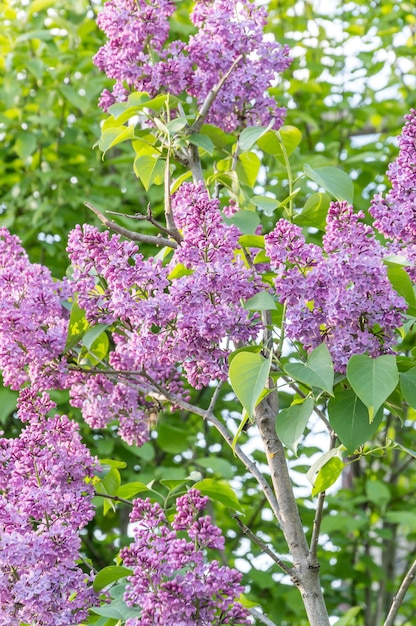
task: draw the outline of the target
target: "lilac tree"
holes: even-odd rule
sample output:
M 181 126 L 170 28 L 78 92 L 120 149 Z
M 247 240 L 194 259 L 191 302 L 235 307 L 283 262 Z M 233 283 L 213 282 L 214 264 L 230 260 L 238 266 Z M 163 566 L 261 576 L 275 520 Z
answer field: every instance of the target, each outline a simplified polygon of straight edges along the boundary
M 303 136 L 298 128 L 284 124 L 285 111 L 268 92 L 290 68 L 290 50 L 264 34 L 267 11 L 250 1 L 197 0 L 187 23 L 187 35 L 177 39 L 170 33 L 178 8 L 172 0 L 109 0 L 96 20 L 108 39 L 93 61 L 115 84 L 101 94 L 100 105 L 106 114 L 97 144 L 103 155 L 128 141 L 134 153 L 133 172 L 149 196 L 149 204 L 134 214 L 103 212 L 86 197 L 86 205 L 108 230 L 83 223 L 69 233 L 67 277 L 56 281 L 46 267 L 32 263 L 18 238 L 3 227 L 0 232 L 0 363 L 5 384 L 19 392 L 18 417 L 24 425 L 18 437 L 1 437 L 1 594 L 2 624 L 193 625 L 275 623 L 229 555 L 215 515 L 228 527 L 227 541 L 240 532 L 279 569 L 281 582 L 297 589 L 304 608 L 303 624 L 324 626 L 337 616 L 339 626 L 358 623 L 362 603 L 328 608 L 319 557 L 322 518 L 332 516 L 324 493 L 359 460 L 383 450 L 416 455 L 389 434 L 380 441 L 381 426 L 398 415 L 406 426 L 416 407 L 413 331 L 416 310 L 414 220 L 416 164 L 416 112 L 409 113 L 399 141 L 400 155 L 388 169 L 392 190 L 373 197 L 367 214 L 353 209 L 353 185 L 346 173 L 333 165 L 295 169 L 292 161 Z M 82 417 L 82 428 L 98 436 L 106 429 L 131 449 L 140 449 L 159 436 L 157 420 L 179 412 L 197 417 L 201 436 L 214 429 L 224 449 L 228 446 L 239 463 L 230 484 L 195 471 L 179 479 L 168 477 L 120 483 L 123 460 L 94 457 L 81 440 L 77 422 L 55 412 L 54 394 L 64 391 Z M 127 532 L 114 546 L 113 562 L 98 567 L 81 550 L 95 504 L 110 514 L 120 505 L 131 507 Z M 305 522 L 291 470 L 304 434 L 316 423 L 324 427 L 328 450 L 311 463 L 306 475 L 311 484 L 310 522 Z M 262 189 L 262 159 L 266 153 L 285 169 L 287 197 L 281 202 Z M 259 493 L 274 533 L 252 531 L 247 497 Z M 393 625 L 416 568 L 411 561 L 398 592 L 381 618 L 385 626 Z M 232 397 L 242 403 L 237 422 L 227 403 Z M 250 442 L 264 451 L 260 459 L 250 448 Z M 198 465 L 198 445 L 191 451 Z

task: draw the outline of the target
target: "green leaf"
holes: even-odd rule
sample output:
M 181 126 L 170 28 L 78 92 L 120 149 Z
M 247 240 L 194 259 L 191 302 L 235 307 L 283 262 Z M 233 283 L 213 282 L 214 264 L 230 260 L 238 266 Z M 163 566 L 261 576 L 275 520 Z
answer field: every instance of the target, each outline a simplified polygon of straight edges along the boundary
M 37 144 L 37 140 L 35 135 L 27 132 L 21 132 L 17 134 L 17 139 L 14 146 L 17 153 L 20 158 L 25 159 L 31 155 L 36 150 Z
M 247 310 L 254 311 L 271 310 L 276 309 L 276 303 L 273 297 L 268 291 L 263 291 L 258 293 L 254 296 L 250 298 L 245 302 L 244 307 Z
M 311 387 L 316 387 L 323 390 L 332 395 L 334 376 L 334 370 L 332 360 L 326 345 L 322 343 L 309 354 L 306 364 L 296 363 L 288 363 L 285 367 L 286 372 L 295 379 Z
M 85 316 L 85 311 L 79 308 L 76 299 L 72 304 L 70 318 L 69 322 L 67 339 L 64 351 L 65 352 L 69 350 L 76 345 L 82 336 L 86 333 L 90 326 Z
M 335 456 L 326 463 L 323 466 L 319 471 L 314 484 L 312 491 L 312 497 L 318 494 L 321 492 L 325 491 L 334 484 L 341 474 L 344 468 L 344 464 L 338 456 Z
M 215 148 L 214 144 L 212 140 L 208 135 L 202 134 L 193 134 L 188 137 L 190 143 L 199 147 L 206 151 L 211 157 Z
M 18 393 L 9 389 L 4 387 L 0 387 L 0 423 L 5 423 L 10 413 L 16 409 Z
M 322 187 L 330 194 L 340 201 L 344 200 L 352 204 L 354 195 L 354 189 L 353 182 L 346 172 L 335 166 L 326 166 L 314 169 L 309 164 L 305 164 L 304 169 L 305 175 Z
M 71 85 L 60 85 L 59 90 L 65 99 L 74 107 L 84 113 L 87 111 L 90 105 L 89 99 L 85 96 L 80 95 Z
M 355 617 L 362 611 L 361 607 L 357 606 L 353 607 L 351 607 L 340 619 L 335 622 L 334 626 L 354 626 L 356 623 Z
M 246 152 L 238 156 L 236 170 L 240 183 L 248 186 L 251 188 L 255 186 L 255 185 L 260 168 L 261 162 L 258 156 L 253 152 Z
M 397 447 L 414 458 L 416 458 L 416 451 L 414 451 L 404 446 L 398 442 L 394 441 L 390 441 L 394 444 L 394 447 Z
M 314 406 L 314 402 L 312 398 L 306 398 L 302 403 L 294 404 L 287 408 L 280 411 L 276 420 L 276 433 L 285 446 L 291 450 L 296 454 L 298 443 L 306 427 L 308 421 L 313 411 Z
M 262 210 L 266 215 L 271 216 L 276 208 L 281 204 L 274 198 L 266 196 L 253 196 L 250 200 L 254 205 L 262 209 Z
M 189 169 L 173 181 L 171 185 L 170 192 L 173 195 L 175 192 L 181 185 L 184 181 L 192 177 L 192 173 Z
M 405 269 L 399 265 L 389 263 L 388 266 L 387 272 L 389 280 L 397 293 L 402 296 L 409 305 L 414 306 L 416 305 L 416 298 L 411 279 Z
M 108 327 L 109 329 L 110 324 L 97 324 L 97 325 L 89 329 L 84 335 L 82 339 L 82 345 L 88 349 L 93 351 L 93 346 L 95 342 L 103 333 Z
M 326 229 L 326 219 L 330 203 L 330 197 L 325 193 L 316 192 L 308 198 L 301 212 L 295 216 L 294 221 L 297 224 L 303 226 L 311 226 L 323 231 Z
M 185 451 L 189 446 L 188 435 L 188 431 L 171 425 L 166 423 L 160 423 L 157 429 L 157 438 L 158 444 L 163 451 L 173 454 L 179 454 Z
M 328 405 L 328 414 L 331 425 L 349 454 L 353 454 L 358 448 L 371 438 L 378 428 L 381 422 L 383 415 L 383 411 L 379 410 L 371 424 L 368 418 L 368 411 L 366 407 L 352 390 L 343 390 L 330 399 Z
M 227 224 L 233 224 L 238 227 L 240 231 L 244 234 L 254 234 L 257 228 L 260 223 L 260 219 L 257 213 L 251 211 L 245 210 L 240 210 L 231 217 L 224 220 Z
M 146 155 L 138 155 L 134 161 L 133 168 L 136 175 L 141 181 L 147 192 L 153 184 L 160 185 L 164 183 L 165 161 L 156 156 Z
M 399 376 L 397 367 L 395 357 L 391 355 L 384 355 L 377 358 L 371 358 L 366 355 L 355 355 L 350 358 L 347 367 L 347 378 L 353 389 L 358 396 L 368 409 L 370 423 L 372 422 L 378 410 L 395 388 L 399 381 Z
M 149 487 L 143 483 L 138 481 L 134 482 L 126 483 L 120 486 L 117 493 L 118 496 L 125 499 L 129 499 L 135 497 L 137 494 L 149 491 Z
M 125 469 L 127 466 L 126 462 L 108 458 L 104 458 L 99 460 L 101 467 L 105 469 L 106 465 L 109 468 L 121 469 Z
M 302 138 L 302 133 L 297 127 L 289 125 L 284 125 L 279 131 L 271 130 L 261 137 L 257 142 L 258 147 L 263 151 L 274 156 L 284 163 L 284 153 L 282 147 L 283 146 L 287 156 L 289 157 L 294 151 L 300 143 Z
M 400 384 L 403 397 L 408 404 L 412 407 L 416 409 L 416 367 L 412 367 L 409 371 L 400 373 Z
M 336 448 L 333 448 L 326 452 L 321 455 L 312 465 L 307 472 L 306 475 L 307 480 L 313 485 L 315 480 L 316 475 L 326 463 L 334 457 L 339 455 L 340 447 Z
M 38 12 L 55 5 L 56 1 L 57 0 L 32 0 L 29 6 L 28 7 L 28 16 L 33 15 L 33 12 L 34 13 Z
M 269 376 L 270 366 L 270 361 L 259 354 L 241 351 L 232 360 L 230 364 L 229 373 L 231 385 L 235 393 L 251 419 L 253 418 L 254 409 L 261 393 L 265 387 Z
M 215 146 L 219 148 L 223 148 L 228 145 L 234 143 L 235 139 L 232 135 L 228 135 L 221 129 L 215 126 L 208 124 L 204 124 L 201 129 L 201 134 L 206 135 L 211 139 Z
M 251 126 L 253 127 L 248 127 L 243 130 L 240 135 L 238 141 L 239 148 L 241 152 L 246 152 L 250 150 L 255 144 L 260 137 L 261 137 L 269 130 L 270 126 L 266 127 L 259 127 Z
M 188 125 L 188 121 L 186 117 L 177 117 L 166 124 L 168 130 L 171 135 L 175 134 L 179 132 Z
M 133 570 L 127 568 L 122 566 L 108 566 L 100 570 L 95 577 L 93 585 L 94 591 L 99 592 L 110 584 L 120 579 L 133 574 Z
M 106 494 L 111 495 L 117 495 L 121 482 L 120 474 L 117 468 L 111 468 L 101 479 L 97 485 L 100 491 L 104 490 Z
M 232 479 L 234 476 L 234 472 L 233 467 L 230 462 L 223 458 L 216 456 L 210 456 L 206 457 L 203 457 L 197 460 L 197 466 L 204 468 L 208 470 L 212 470 L 216 474 L 226 479 Z
M 130 608 L 125 604 L 123 600 L 119 599 L 108 604 L 105 604 L 99 607 L 92 607 L 91 610 L 98 615 L 106 617 L 124 621 L 130 618 L 138 617 L 140 614 L 137 608 Z
M 372 479 L 366 481 L 365 489 L 368 500 L 373 503 L 380 508 L 384 509 L 388 503 L 391 499 L 391 494 L 389 489 L 386 484 L 379 480 L 370 480 Z
M 103 154 L 103 158 L 109 149 L 121 143 L 134 137 L 134 126 L 121 126 L 117 127 L 113 127 L 105 129 L 102 133 L 100 138 L 93 147 L 98 146 L 100 150 Z
M 194 273 L 194 270 L 187 268 L 184 264 L 180 263 L 179 263 L 175 265 L 175 266 L 171 271 L 168 276 L 167 275 L 168 280 L 173 280 L 182 277 L 186 275 L 190 275 Z
M 109 348 L 109 339 L 106 332 L 101 332 L 96 336 L 98 330 L 95 332 L 91 332 L 91 337 L 88 338 L 87 342 L 90 346 L 82 349 L 79 355 L 78 360 L 79 365 L 90 365 L 95 366 L 104 359 L 108 352 Z M 95 331 L 95 327 L 90 331 Z M 93 341 L 90 340 L 96 337 Z M 82 342 L 84 345 L 84 338 Z
M 398 511 L 387 511 L 385 518 L 387 522 L 400 525 L 407 528 L 412 532 L 416 532 L 416 513 L 406 510 L 402 510 Z
M 239 243 L 242 247 L 247 248 L 257 248 L 264 249 L 265 245 L 264 235 L 252 235 L 242 235 L 239 239 Z
M 207 478 L 194 484 L 194 488 L 198 489 L 203 495 L 207 496 L 214 501 L 218 502 L 229 508 L 241 512 L 242 510 L 241 506 L 235 493 L 231 487 L 226 483 L 211 478 Z

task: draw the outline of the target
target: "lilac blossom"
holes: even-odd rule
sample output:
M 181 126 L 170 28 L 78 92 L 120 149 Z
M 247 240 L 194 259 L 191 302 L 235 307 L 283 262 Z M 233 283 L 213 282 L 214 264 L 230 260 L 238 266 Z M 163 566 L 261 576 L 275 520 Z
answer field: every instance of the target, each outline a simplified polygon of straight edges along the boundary
M 72 277 L 79 304 L 86 310 L 87 319 L 92 323 L 104 322 L 118 324 L 113 333 L 115 348 L 109 355 L 109 362 L 116 372 L 133 371 L 133 386 L 136 391 L 121 411 L 112 409 L 114 416 L 125 412 L 135 419 L 133 408 L 136 402 L 137 411 L 144 410 L 141 398 L 149 392 L 149 378 L 156 381 L 171 393 L 183 393 L 180 373 L 182 369 L 192 387 L 200 388 L 214 379 L 226 379 L 228 350 L 223 341 L 245 341 L 255 337 L 258 331 L 258 323 L 240 303 L 258 291 L 258 281 L 254 280 L 253 271 L 247 268 L 235 252 L 238 247 L 239 230 L 222 222 L 219 200 L 211 200 L 202 184 L 184 184 L 171 200 L 178 226 L 183 232 L 183 241 L 174 254 L 171 263 L 165 267 L 154 259 L 143 259 L 136 246 L 89 226 L 78 227 L 70 234 L 68 250 L 73 268 Z M 90 383 L 82 390 L 83 381 L 78 381 L 71 393 L 76 406 L 81 406 L 93 419 L 104 392 L 106 407 L 100 416 L 101 424 L 108 420 L 106 415 L 115 404 L 109 400 L 113 392 L 113 383 L 98 380 Z M 186 268 L 185 274 L 173 279 L 169 277 L 179 263 Z M 90 401 L 90 387 L 98 384 L 104 389 Z
M 266 23 L 266 9 L 246 0 L 198 0 L 190 18 L 199 31 L 186 42 L 178 40 L 167 43 L 169 32 L 169 19 L 176 8 L 172 0 L 137 0 L 109 0 L 96 21 L 109 39 L 96 55 L 94 61 L 98 68 L 116 81 L 113 92 L 103 91 L 99 105 L 106 111 L 115 102 L 125 101 L 131 91 L 144 91 L 155 97 L 159 92 L 169 92 L 175 95 L 185 92 L 194 97 L 200 107 L 210 91 L 232 67 L 232 72 L 218 94 L 208 114 L 207 121 L 230 132 L 242 126 L 272 123 L 276 129 L 282 125 L 285 112 L 266 92 L 279 74 L 291 64 L 288 47 L 265 40 L 263 30 Z
M 59 357 L 65 346 L 68 323 L 61 302 L 60 290 L 67 287 L 63 284 L 54 282 L 47 267 L 31 263 L 18 238 L 8 232 L 5 228 L 0 228 L 0 367 L 3 371 L 4 383 L 14 389 L 18 389 L 29 382 L 38 389 L 46 389 L 64 384 L 65 370 L 59 363 Z
M 78 565 L 81 545 L 79 533 L 93 516 L 94 510 L 91 501 L 93 495 L 92 476 L 97 463 L 90 455 L 88 448 L 81 443 L 77 425 L 64 415 L 46 416 L 56 406 L 44 392 L 40 397 L 32 389 L 24 389 L 19 396 L 18 415 L 27 425 L 16 439 L 0 438 L 0 624 L 36 623 L 40 626 L 68 626 L 77 624 L 86 617 L 88 608 L 96 603 L 96 597 L 90 586 L 90 575 L 84 573 Z
M 128 577 L 125 599 L 128 606 L 141 608 L 141 617 L 127 619 L 126 626 L 210 626 L 214 624 L 249 624 L 249 613 L 237 600 L 243 590 L 240 573 L 226 566 L 220 566 L 217 560 L 207 561 L 206 550 L 223 550 L 224 539 L 219 528 L 214 525 L 209 516 L 198 517 L 209 501 L 194 488 L 176 501 L 177 513 L 170 525 L 160 505 L 149 500 L 135 500 L 130 518 L 133 525 L 134 541 L 129 547 L 122 549 L 120 554 L 125 566 L 133 568 L 133 574 Z
M 377 240 L 371 227 L 365 225 L 360 221 L 364 216 L 361 212 L 354 215 L 353 208 L 345 203 L 331 203 L 327 221 L 327 228 L 323 243 L 323 251 L 315 245 L 306 243 L 300 228 L 283 220 L 279 221 L 273 232 L 265 236 L 266 251 L 277 274 L 275 281 L 276 290 L 282 302 L 287 303 L 286 331 L 289 338 L 301 342 L 307 350 L 312 349 L 324 341 L 327 345 L 332 357 L 336 371 L 344 372 L 349 358 L 354 354 L 368 353 L 372 358 L 391 351 L 395 343 L 395 329 L 403 323 L 406 306 L 404 301 L 393 289 L 387 277 L 386 267 L 383 262 L 384 250 Z
M 385 235 L 391 242 L 391 251 L 404 254 L 412 264 L 408 271 L 412 278 L 416 280 L 416 271 L 415 267 L 416 257 L 416 131 L 416 111 L 412 109 L 410 113 L 405 117 L 406 122 L 399 140 L 399 157 L 389 165 L 387 174 L 392 184 L 392 188 L 384 198 L 382 194 L 377 194 L 373 197 L 370 213 L 374 219 L 374 228 Z

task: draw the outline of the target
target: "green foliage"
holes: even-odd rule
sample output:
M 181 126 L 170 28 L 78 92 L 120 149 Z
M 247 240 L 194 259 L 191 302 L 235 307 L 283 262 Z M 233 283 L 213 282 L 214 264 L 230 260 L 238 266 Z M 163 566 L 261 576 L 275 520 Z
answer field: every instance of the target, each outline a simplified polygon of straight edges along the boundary
M 83 204 L 87 199 L 102 210 L 117 210 L 127 216 L 145 212 L 150 201 L 154 218 L 162 214 L 167 145 L 192 144 L 200 149 L 204 171 L 224 202 L 232 197 L 242 209 L 229 220 L 242 230 L 241 246 L 264 250 L 264 238 L 255 232 L 261 223 L 265 232 L 281 217 L 291 216 L 311 241 L 320 242 L 331 198 L 344 199 L 367 212 L 370 197 L 384 185 L 387 165 L 397 153 L 395 141 L 405 113 L 416 104 L 414 49 L 416 11 L 410 2 L 333 2 L 329 10 L 306 0 L 269 0 L 269 31 L 294 50 L 294 65 L 274 91 L 289 105 L 286 124 L 279 132 L 266 128 L 249 128 L 236 137 L 205 123 L 197 134 L 187 135 L 188 116 L 169 120 L 167 112 L 176 103 L 172 97 L 134 94 L 127 103 L 115 104 L 105 122 L 95 102 L 107 82 L 90 62 L 103 40 L 92 19 L 94 3 L 36 0 L 25 6 L 12 2 L 2 3 L 0 46 L 0 185 L 2 197 L 0 223 L 19 235 L 33 260 L 47 263 L 56 277 L 66 274 L 66 234 L 76 223 L 94 221 Z M 293 465 L 292 480 L 303 485 L 306 473 L 313 485 L 313 497 L 333 485 L 322 525 L 323 541 L 318 553 L 329 613 L 340 618 L 336 625 L 377 626 L 398 587 L 416 540 L 416 518 L 413 426 L 416 418 L 416 379 L 414 331 L 410 320 L 402 335 L 406 362 L 388 355 L 373 359 L 361 354 L 350 359 L 346 377 L 334 378 L 333 366 L 324 343 L 305 358 L 296 345 L 288 347 L 289 355 L 266 359 L 258 348 L 237 350 L 230 360 L 231 388 L 227 383 L 215 409 L 238 433 L 238 443 L 257 446 L 250 433 L 240 432 L 241 404 L 251 419 L 270 376 L 279 382 L 281 408 L 275 426 Z M 168 506 L 185 485 L 194 484 L 212 499 L 212 513 L 227 538 L 224 559 L 232 565 L 238 556 L 244 567 L 248 599 L 259 602 L 275 624 L 302 626 L 308 623 L 297 592 L 275 565 L 266 561 L 259 546 L 242 536 L 231 514 L 237 511 L 277 554 L 286 554 L 287 549 L 258 485 L 218 434 L 192 413 L 179 409 L 161 415 L 150 442 L 141 449 L 121 443 L 111 430 L 91 432 L 61 394 L 58 409 L 79 420 L 86 444 L 101 458 L 102 469 L 96 478 L 96 496 L 97 515 L 83 536 L 85 553 L 99 571 L 95 584 L 98 591 L 110 585 L 111 602 L 96 609 L 89 623 L 112 626 L 138 614 L 123 603 L 125 568 L 112 564 L 120 546 L 128 543 L 128 506 L 123 500 L 149 496 Z M 79 346 L 78 361 L 88 367 L 96 366 L 106 356 L 110 343 L 106 325 L 90 326 L 75 301 L 71 306 L 67 351 Z M 387 266 L 391 285 L 416 309 L 415 294 L 405 269 L 393 259 Z M 338 440 L 332 450 L 323 455 L 312 417 L 314 407 L 327 416 Z M 19 431 L 14 414 L 16 394 L 0 388 L 0 422 L 9 437 Z M 266 289 L 245 303 L 247 310 L 277 313 L 278 304 Z M 297 500 L 305 529 L 312 530 L 313 514 L 309 494 Z M 170 163 L 171 192 L 190 175 L 181 163 Z M 155 120 L 155 130 L 142 131 L 128 122 L 140 111 Z M 212 390 L 190 391 L 192 403 L 208 407 Z M 410 625 L 416 606 L 415 594 L 410 592 L 401 612 Z M 178 12 L 177 32 L 190 29 L 185 17 L 191 2 L 182 2 Z M 265 467 L 265 454 L 256 448 L 252 455 L 259 466 Z M 157 233 L 151 224 L 142 220 L 139 228 L 146 233 Z M 178 279 L 188 271 L 178 265 L 169 278 Z M 133 228 L 127 217 L 117 217 L 118 223 Z M 354 59 L 345 51 L 358 49 Z

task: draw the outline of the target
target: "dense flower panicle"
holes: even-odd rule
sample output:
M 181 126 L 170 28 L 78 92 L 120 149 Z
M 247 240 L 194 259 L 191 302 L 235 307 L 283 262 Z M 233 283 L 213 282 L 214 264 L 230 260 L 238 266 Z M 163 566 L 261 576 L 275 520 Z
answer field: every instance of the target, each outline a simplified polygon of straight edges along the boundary
M 406 122 L 399 140 L 399 157 L 388 167 L 388 176 L 392 184 L 392 189 L 387 193 L 385 199 L 380 193 L 374 196 L 370 212 L 374 219 L 374 227 L 382 233 L 391 239 L 400 241 L 404 243 L 414 243 L 416 236 L 416 111 L 412 110 L 409 114 L 405 116 Z
M 402 253 L 412 264 L 408 269 L 409 274 L 413 280 L 416 280 L 416 110 L 412 110 L 405 118 L 406 122 L 399 140 L 399 157 L 389 165 L 387 174 L 392 184 L 392 188 L 384 198 L 382 194 L 377 194 L 373 197 L 370 213 L 374 219 L 374 227 L 391 241 L 391 253 Z
M 90 323 L 112 323 L 119 320 L 129 320 L 135 326 L 150 318 L 152 323 L 160 323 L 170 315 L 165 306 L 164 291 L 168 284 L 167 273 L 159 262 L 149 259 L 144 259 L 133 242 L 121 240 L 119 235 L 110 236 L 108 231 L 101 232 L 92 225 L 76 226 L 69 236 L 67 251 L 73 268 L 72 281 L 74 292 L 77 296 L 79 306 L 85 310 L 87 319 Z
M 126 100 L 130 91 L 145 91 L 154 96 L 162 91 L 178 95 L 184 92 L 195 97 L 200 106 L 210 91 L 233 66 L 232 72 L 218 94 L 208 114 L 207 121 L 217 125 L 227 131 L 232 131 L 242 125 L 255 125 L 273 123 L 276 129 L 282 125 L 285 112 L 266 92 L 278 75 L 291 64 L 288 47 L 265 40 L 263 30 L 266 23 L 266 10 L 247 0 L 198 0 L 190 18 L 199 31 L 186 42 L 177 40 L 166 44 L 169 33 L 169 18 L 175 10 L 175 3 L 169 0 L 153 0 L 133 2 L 129 0 L 109 0 L 97 20 L 99 27 L 107 34 L 109 41 L 99 51 L 94 59 L 95 64 L 111 78 L 117 81 L 112 93 L 105 89 L 100 100 L 100 105 L 106 111 L 112 103 Z
M 138 372 L 135 383 L 145 394 L 149 388 L 148 380 L 139 374 L 143 371 L 172 393 L 183 393 L 178 368 L 182 368 L 190 384 L 198 389 L 215 379 L 226 379 L 228 350 L 221 345 L 226 338 L 232 341 L 243 341 L 256 337 L 258 325 L 240 303 L 255 294 L 259 286 L 253 276 L 253 271 L 246 268 L 241 260 L 234 258 L 239 236 L 238 229 L 223 222 L 218 200 L 210 200 L 202 184 L 184 184 L 172 198 L 172 209 L 184 239 L 175 251 L 171 263 L 164 268 L 159 261 L 151 259 L 144 260 L 133 244 L 122 242 L 118 236 L 110 236 L 90 226 L 79 227 L 70 234 L 68 249 L 73 268 L 72 278 L 79 305 L 86 310 L 87 319 L 91 322 L 122 323 L 122 331 L 113 333 L 115 348 L 109 356 L 110 365 L 117 371 Z M 100 418 L 100 425 L 109 420 L 105 415 L 111 411 L 117 415 L 127 414 L 134 420 L 133 395 L 118 410 L 110 399 L 112 393 L 112 383 L 98 380 L 86 383 L 84 390 L 77 383 L 71 394 L 76 406 L 82 406 L 89 420 L 97 420 L 94 416 L 105 392 L 106 406 Z M 185 275 L 169 280 L 169 276 L 179 263 L 186 267 Z M 107 390 L 96 394 L 90 400 L 90 387 L 96 385 L 107 386 Z M 136 391 L 135 396 L 139 403 L 137 418 L 143 407 L 140 403 L 140 395 Z
M 209 516 L 199 517 L 199 513 L 205 508 L 207 500 L 194 488 L 186 494 L 178 499 L 176 505 L 177 511 L 171 526 L 159 504 L 153 504 L 148 500 L 135 499 L 130 519 L 133 524 L 134 540 L 130 546 L 122 549 L 120 555 L 125 565 L 133 568 L 124 599 L 129 606 L 141 608 L 141 618 L 131 618 L 126 622 L 126 626 L 210 626 L 224 624 L 249 624 L 249 612 L 236 600 L 243 591 L 240 572 L 221 565 L 216 561 L 206 561 L 205 548 L 223 550 L 224 542 L 221 532 L 212 522 Z
M 4 382 L 13 389 L 18 389 L 29 381 L 39 389 L 50 389 L 50 381 L 55 379 L 55 384 L 62 384 L 63 372 L 59 370 L 58 358 L 65 345 L 68 322 L 61 304 L 59 291 L 60 285 L 54 282 L 48 269 L 42 265 L 31 264 L 17 237 L 11 234 L 3 227 L 0 231 L 0 367 L 3 372 Z M 36 372 L 32 372 L 29 365 L 37 363 Z
M 90 521 L 94 513 L 91 501 L 93 494 L 92 483 L 85 480 L 92 477 L 97 462 L 90 456 L 88 448 L 81 443 L 77 424 L 60 414 L 47 418 L 45 414 L 55 407 L 45 393 L 38 397 L 33 390 L 24 389 L 19 400 L 19 417 L 28 423 L 17 439 L 0 438 L 0 624 L 36 623 L 40 626 L 68 626 L 77 624 L 86 617 L 88 608 L 96 602 L 95 595 L 88 583 L 90 578 L 77 565 L 80 549 L 79 531 Z
M 354 354 L 367 353 L 373 357 L 390 352 L 395 342 L 394 332 L 403 322 L 406 303 L 393 289 L 387 277 L 387 271 L 383 261 L 384 250 L 376 239 L 371 227 L 365 226 L 360 220 L 364 214 L 354 214 L 353 209 L 345 203 L 332 203 L 328 214 L 326 234 L 323 241 L 323 252 L 316 246 L 306 243 L 300 228 L 281 219 L 272 233 L 265 236 L 266 250 L 277 273 L 275 284 L 278 295 L 287 306 L 287 334 L 289 338 L 300 342 L 308 349 L 312 349 L 324 341 L 327 345 L 333 359 L 336 371 L 344 372 L 349 358 Z
M 198 29 L 197 33 L 191 37 L 186 49 L 195 69 L 188 91 L 201 105 L 209 92 L 219 81 L 241 54 L 243 57 L 233 70 L 212 106 L 207 119 L 227 131 L 234 131 L 238 126 L 265 125 L 274 120 L 274 127 L 279 128 L 283 124 L 285 109 L 279 108 L 273 98 L 267 96 L 266 92 L 278 74 L 288 68 L 291 62 L 288 47 L 264 39 L 267 12 L 265 7 L 259 7 L 248 0 L 211 0 L 210 2 L 202 1 L 196 3 L 191 19 Z

